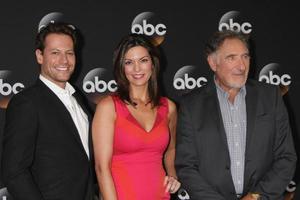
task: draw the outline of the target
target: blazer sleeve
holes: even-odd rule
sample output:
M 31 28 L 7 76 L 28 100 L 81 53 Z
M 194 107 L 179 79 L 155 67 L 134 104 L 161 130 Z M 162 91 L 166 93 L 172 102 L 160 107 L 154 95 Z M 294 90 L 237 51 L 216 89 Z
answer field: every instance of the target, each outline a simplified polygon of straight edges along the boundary
M 196 152 L 195 140 L 194 136 L 195 134 L 192 122 L 191 112 L 187 108 L 187 102 L 182 101 L 180 105 L 178 119 L 177 128 L 176 151 L 176 156 L 175 163 L 177 171 L 178 176 L 183 188 L 187 191 L 191 199 L 219 200 L 225 200 L 225 198 L 219 193 L 210 185 L 205 180 L 202 176 L 200 171 L 198 167 L 199 159 Z
M 263 177 L 258 183 L 252 192 L 257 192 L 263 195 L 263 199 L 277 199 L 283 194 L 285 189 L 293 177 L 296 166 L 297 157 L 295 152 L 294 145 L 289 122 L 288 114 L 280 93 L 279 89 L 278 87 L 276 91 L 275 114 L 275 120 L 276 127 L 275 140 L 273 148 L 273 163 L 270 169 Z
M 38 130 L 38 118 L 35 106 L 29 99 L 21 95 L 16 95 L 11 100 L 6 111 L 6 119 L 4 131 L 2 166 L 2 175 L 4 183 L 12 197 L 17 200 L 21 199 L 24 200 L 42 200 L 43 198 L 35 182 L 31 173 L 31 169 L 34 158 L 35 146 Z

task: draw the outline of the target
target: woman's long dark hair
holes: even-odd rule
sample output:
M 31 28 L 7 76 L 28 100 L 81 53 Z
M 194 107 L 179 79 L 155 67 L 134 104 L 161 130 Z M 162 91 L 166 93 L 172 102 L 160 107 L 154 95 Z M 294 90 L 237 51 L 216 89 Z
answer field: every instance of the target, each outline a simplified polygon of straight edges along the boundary
M 158 75 L 160 66 L 159 57 L 159 51 L 151 42 L 146 36 L 137 34 L 129 34 L 122 39 L 116 49 L 115 49 L 113 58 L 114 74 L 118 87 L 117 94 L 123 102 L 128 103 L 134 106 L 137 104 L 131 100 L 129 93 L 129 82 L 125 75 L 124 64 L 125 55 L 128 51 L 130 49 L 137 46 L 141 46 L 145 48 L 148 52 L 151 58 L 153 66 L 152 69 L 152 74 L 148 83 L 149 102 L 154 107 L 158 106 L 160 101 L 160 95 L 158 85 Z

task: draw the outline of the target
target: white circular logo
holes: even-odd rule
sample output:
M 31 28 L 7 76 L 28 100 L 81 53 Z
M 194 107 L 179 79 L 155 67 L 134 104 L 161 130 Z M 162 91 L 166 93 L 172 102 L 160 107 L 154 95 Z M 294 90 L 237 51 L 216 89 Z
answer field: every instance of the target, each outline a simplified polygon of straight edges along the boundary
M 82 87 L 84 92 L 86 93 L 89 99 L 93 102 L 97 104 L 102 96 L 108 93 L 115 92 L 117 89 L 117 85 L 116 81 L 112 78 L 112 73 L 108 73 L 108 70 L 107 70 L 103 68 L 95 68 L 90 71 L 87 74 L 84 78 Z
M 9 193 L 8 192 L 6 188 L 4 187 L 5 188 L 1 188 L 0 191 L 0 200 L 12 200 L 13 199 Z
M 166 25 L 161 22 L 161 21 L 154 13 L 150 12 L 143 12 L 136 16 L 133 21 L 131 27 L 131 31 L 132 33 L 143 34 L 147 36 L 150 36 L 154 45 L 159 45 L 163 42 L 167 29 Z
M 65 22 L 64 15 L 63 13 L 59 12 L 54 12 L 50 13 L 44 16 L 39 23 L 38 28 L 38 32 L 42 31 L 40 30 L 42 29 L 48 25 L 48 24 L 58 22 Z M 70 27 L 75 30 L 75 27 L 73 25 L 69 24 Z
M 243 32 L 241 33 L 247 34 L 251 33 L 252 29 L 252 25 L 250 23 L 243 20 L 240 14 L 240 12 L 236 11 L 229 11 L 222 16 L 219 22 L 219 28 L 218 26 L 219 31 L 230 30 L 238 32 Z
M 271 63 L 266 65 L 261 69 L 261 70 L 259 74 L 259 81 L 264 82 L 275 85 L 279 85 L 282 93 L 284 95 L 289 90 L 289 86 L 291 83 L 291 77 L 290 75 L 283 72 L 282 71 L 280 65 L 277 63 Z
M 296 183 L 293 181 L 291 181 L 288 186 L 287 185 L 286 191 L 291 192 L 295 192 L 296 188 Z
M 190 196 L 189 195 L 185 189 L 180 188 L 178 192 L 178 198 L 181 200 L 190 200 Z
M 2 108 L 6 108 L 9 101 L 11 97 L 19 92 L 23 89 L 25 88 L 24 84 L 17 82 L 13 79 L 12 72 L 8 70 L 0 70 L 0 107 Z
M 196 88 L 200 88 L 201 87 L 207 83 L 207 78 L 204 77 L 199 75 L 199 73 L 197 73 L 197 68 L 196 66 L 188 65 L 179 69 L 176 73 L 173 80 L 173 87 L 177 90 L 178 90 L 181 95 L 187 93 Z

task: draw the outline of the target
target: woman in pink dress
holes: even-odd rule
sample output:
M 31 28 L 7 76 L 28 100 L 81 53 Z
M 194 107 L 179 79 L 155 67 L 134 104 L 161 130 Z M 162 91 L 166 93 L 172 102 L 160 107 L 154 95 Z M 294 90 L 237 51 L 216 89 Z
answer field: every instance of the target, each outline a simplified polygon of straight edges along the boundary
M 92 127 L 92 132 L 95 157 L 95 167 L 101 195 L 104 200 L 166 200 L 170 199 L 170 193 L 174 193 L 180 188 L 180 183 L 177 179 L 174 165 L 175 151 L 175 140 L 177 113 L 175 104 L 170 100 L 159 95 L 157 79 L 159 71 L 159 56 L 157 48 L 144 36 L 135 34 L 130 34 L 122 39 L 114 53 L 114 74 L 118 85 L 118 89 L 116 93 L 103 98 L 97 105 Z

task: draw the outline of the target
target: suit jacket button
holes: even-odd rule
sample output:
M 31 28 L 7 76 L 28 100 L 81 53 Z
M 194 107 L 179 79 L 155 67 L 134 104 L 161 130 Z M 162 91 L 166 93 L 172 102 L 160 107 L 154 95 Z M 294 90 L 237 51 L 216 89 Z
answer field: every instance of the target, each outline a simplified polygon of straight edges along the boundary
M 227 170 L 231 169 L 230 168 L 228 165 L 224 168 Z

